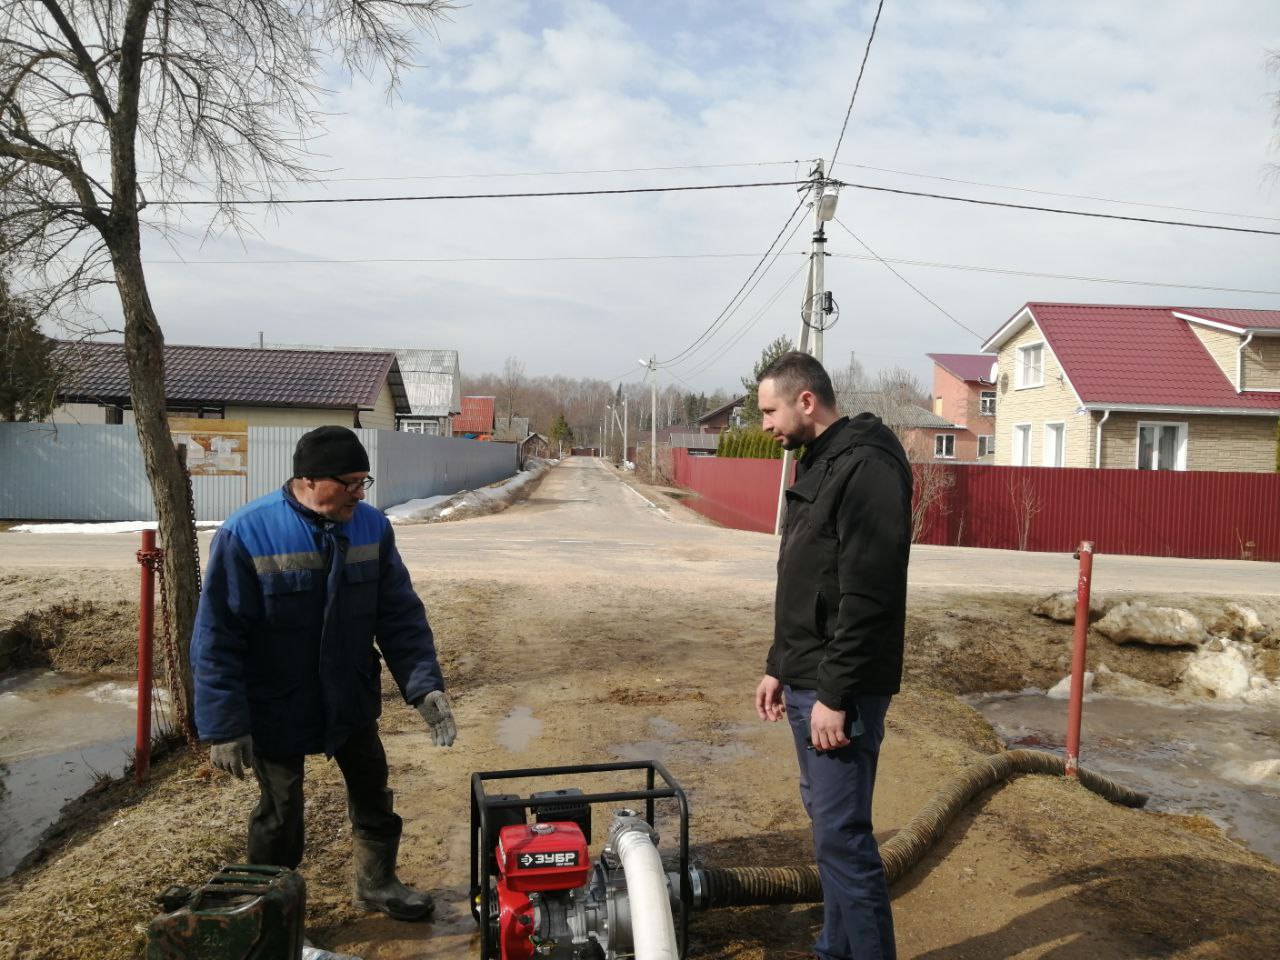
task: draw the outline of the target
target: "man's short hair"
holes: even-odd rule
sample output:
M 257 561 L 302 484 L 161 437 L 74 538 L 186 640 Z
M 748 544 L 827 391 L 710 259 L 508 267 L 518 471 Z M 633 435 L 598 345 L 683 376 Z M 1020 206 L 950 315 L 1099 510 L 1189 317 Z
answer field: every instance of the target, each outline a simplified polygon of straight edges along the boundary
M 774 379 L 778 392 L 788 400 L 793 400 L 803 391 L 807 390 L 813 393 L 821 404 L 832 409 L 836 408 L 836 398 L 830 377 L 819 361 L 810 354 L 800 351 L 790 351 L 779 356 L 764 368 L 757 377 L 757 384 L 766 379 Z

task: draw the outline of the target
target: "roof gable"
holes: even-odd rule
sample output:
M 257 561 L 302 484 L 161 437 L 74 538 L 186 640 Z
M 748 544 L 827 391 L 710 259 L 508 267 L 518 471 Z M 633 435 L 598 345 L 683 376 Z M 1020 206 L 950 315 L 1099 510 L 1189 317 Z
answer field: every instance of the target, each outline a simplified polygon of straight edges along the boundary
M 925 355 L 937 365 L 962 381 L 971 382 L 992 383 L 991 375 L 992 357 L 986 354 L 959 354 L 929 353 Z
M 461 412 L 452 418 L 452 432 L 457 433 L 490 434 L 494 428 L 496 398 L 491 396 L 463 396 L 460 403 Z
M 1273 331 L 1280 334 L 1280 311 L 1200 308 L 1171 308 L 1179 318 L 1194 322 L 1199 321 L 1243 334 L 1252 331 Z
M 165 345 L 165 399 L 170 404 L 227 404 L 334 409 L 373 409 L 384 385 L 390 383 L 398 412 L 408 409 L 394 353 L 383 353 L 292 350 L 181 345 Z M 61 342 L 58 349 L 74 373 L 58 395 L 66 400 L 130 404 L 129 376 L 123 343 Z
M 1001 346 L 1028 322 L 1036 323 L 1083 404 L 1092 407 L 1120 406 L 1249 412 L 1280 411 L 1280 393 L 1239 393 L 1180 314 L 1205 312 L 1171 307 L 1040 303 L 1028 303 L 984 348 L 999 340 Z M 1213 311 L 1220 313 L 1261 314 L 1265 311 Z
M 747 395 L 744 394 L 734 398 L 697 418 L 696 422 L 700 424 L 708 421 L 722 414 L 731 413 L 735 407 L 743 405 L 747 399 Z
M 444 417 L 461 412 L 461 378 L 457 350 L 431 349 L 386 346 L 280 345 L 269 345 L 269 349 L 301 349 L 314 351 L 392 353 L 396 356 L 408 399 L 409 409 L 405 412 L 417 417 Z

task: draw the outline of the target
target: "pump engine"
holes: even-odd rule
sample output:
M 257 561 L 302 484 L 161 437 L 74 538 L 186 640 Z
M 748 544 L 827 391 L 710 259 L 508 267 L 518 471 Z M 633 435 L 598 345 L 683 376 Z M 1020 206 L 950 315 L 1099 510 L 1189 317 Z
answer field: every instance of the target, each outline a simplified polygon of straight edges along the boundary
M 629 764 L 473 775 L 473 831 L 472 868 L 474 911 L 481 928 L 483 960 L 609 960 L 632 955 L 660 960 L 683 958 L 690 899 L 677 879 L 687 870 L 687 809 L 681 789 L 656 765 L 643 762 Z M 669 785 L 655 788 L 651 774 L 648 789 L 584 795 L 578 788 L 546 791 L 524 798 L 509 794 L 490 796 L 484 793 L 484 779 L 638 768 L 661 774 Z M 652 823 L 654 798 L 678 798 L 680 809 L 680 870 L 667 874 L 658 851 L 658 836 Z M 597 858 L 591 857 L 591 803 L 646 800 L 645 815 L 631 808 L 616 809 L 609 825 L 607 838 Z
M 533 960 L 534 955 L 569 960 L 603 960 L 635 952 L 627 880 L 613 837 L 623 843 L 646 844 L 652 852 L 649 885 L 660 890 L 663 909 L 644 919 L 647 924 L 663 926 L 668 934 L 674 930 L 666 877 L 660 867 L 650 827 L 631 810 L 622 810 L 616 818 L 610 841 L 597 862 L 591 863 L 583 829 L 575 822 L 548 822 L 503 827 L 496 852 L 499 874 L 496 884 L 498 907 L 498 938 L 502 960 Z

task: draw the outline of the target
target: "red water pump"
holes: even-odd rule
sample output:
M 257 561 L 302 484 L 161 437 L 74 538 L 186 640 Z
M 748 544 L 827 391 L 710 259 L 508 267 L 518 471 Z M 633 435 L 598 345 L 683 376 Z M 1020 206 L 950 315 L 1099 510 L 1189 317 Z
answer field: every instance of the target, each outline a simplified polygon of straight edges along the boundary
M 821 902 L 822 890 L 816 867 L 695 867 L 689 862 L 689 813 L 685 793 L 658 761 L 639 761 L 503 771 L 472 774 L 471 835 L 471 890 L 473 912 L 481 931 L 481 960 L 620 960 L 685 960 L 692 911 L 722 907 Z M 629 775 L 644 773 L 644 788 L 588 792 L 572 787 L 530 793 L 490 795 L 485 790 L 486 782 L 578 776 Z M 678 821 L 678 847 L 665 865 L 659 853 L 654 804 L 675 805 Z M 628 804 L 613 810 L 605 841 L 594 862 L 591 857 L 593 804 Z
M 572 891 L 586 886 L 591 869 L 586 838 L 576 822 L 552 822 L 506 826 L 501 830 L 496 855 L 500 875 L 496 882 L 500 953 L 505 960 L 532 960 L 536 949 L 535 936 L 540 944 L 555 939 L 553 915 L 559 913 L 567 915 L 574 899 Z M 562 898 L 569 901 L 563 911 L 551 910 L 545 906 Z
M 677 879 L 689 876 L 687 803 L 682 790 L 655 761 L 636 762 L 472 774 L 472 891 L 475 916 L 481 927 L 481 953 L 483 960 L 609 960 L 630 955 L 647 960 L 683 960 L 692 898 L 690 885 Z M 589 794 L 573 787 L 528 794 L 487 795 L 484 782 L 496 779 L 540 778 L 617 771 L 645 771 L 646 788 Z M 669 873 L 660 858 L 654 822 L 654 802 L 673 799 L 679 808 L 680 832 L 679 862 Z M 614 810 L 603 847 L 594 862 L 590 854 L 593 804 L 642 801 L 644 812 L 628 807 Z

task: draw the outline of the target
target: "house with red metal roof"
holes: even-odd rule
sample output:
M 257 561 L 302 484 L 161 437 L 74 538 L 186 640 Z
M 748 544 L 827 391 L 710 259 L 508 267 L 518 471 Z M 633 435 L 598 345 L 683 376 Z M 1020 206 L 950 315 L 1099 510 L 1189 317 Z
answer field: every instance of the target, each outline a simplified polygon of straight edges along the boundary
M 394 352 L 243 348 L 165 344 L 165 401 L 170 416 L 244 421 L 248 426 L 316 427 L 326 425 L 395 430 L 397 417 L 410 413 L 409 400 Z M 57 354 L 70 373 L 58 391 L 59 406 L 50 418 L 55 422 L 92 424 L 133 423 L 133 411 L 124 344 L 103 342 L 61 342 Z
M 996 356 L 996 464 L 1007 465 L 1064 466 L 1118 469 L 1271 472 L 1277 469 L 1277 432 L 1280 419 L 1280 311 L 1032 302 L 1019 309 L 982 347 Z
M 988 355 L 930 353 L 926 355 L 934 362 L 932 397 L 934 414 L 954 424 L 958 429 L 950 431 L 951 439 L 942 433 L 935 437 L 935 458 L 994 463 L 996 389 L 992 371 L 994 358 Z
M 464 436 L 474 439 L 491 439 L 495 426 L 495 410 L 496 398 L 492 396 L 462 396 L 460 402 L 460 412 L 452 418 L 452 436 Z

